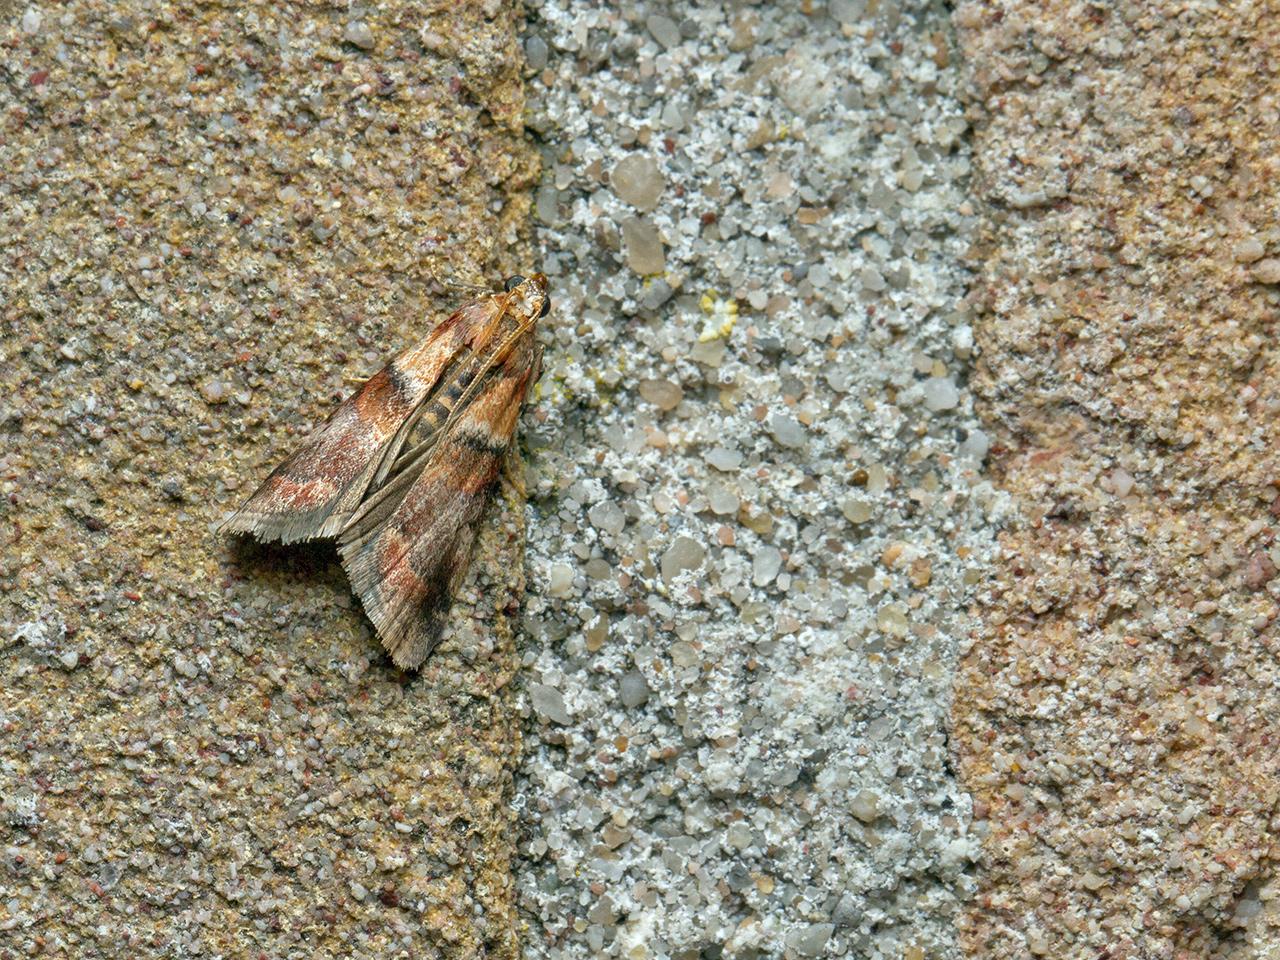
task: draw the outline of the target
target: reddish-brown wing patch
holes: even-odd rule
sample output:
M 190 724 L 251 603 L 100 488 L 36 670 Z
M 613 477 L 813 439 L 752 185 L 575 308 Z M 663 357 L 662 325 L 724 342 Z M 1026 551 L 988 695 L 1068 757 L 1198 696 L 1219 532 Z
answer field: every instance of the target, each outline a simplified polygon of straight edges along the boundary
M 509 447 L 527 390 L 541 354 L 530 329 L 523 335 L 508 357 L 478 385 L 471 400 L 436 441 L 417 476 L 388 483 L 388 492 L 402 485 L 403 498 L 389 497 L 356 517 L 339 538 L 339 549 L 353 587 L 396 665 L 410 670 L 419 666 L 441 638 L 454 593 L 466 572 L 479 521 L 499 478 L 502 459 Z
M 442 376 L 461 355 L 470 355 L 474 341 L 490 336 L 503 311 L 500 299 L 486 296 L 468 303 L 439 325 L 423 343 L 402 353 L 345 401 L 285 462 L 275 469 L 245 504 L 222 524 L 222 531 L 249 533 L 261 540 L 278 540 L 284 543 L 337 535 L 349 521 L 370 488 L 400 452 L 416 412 L 441 382 Z

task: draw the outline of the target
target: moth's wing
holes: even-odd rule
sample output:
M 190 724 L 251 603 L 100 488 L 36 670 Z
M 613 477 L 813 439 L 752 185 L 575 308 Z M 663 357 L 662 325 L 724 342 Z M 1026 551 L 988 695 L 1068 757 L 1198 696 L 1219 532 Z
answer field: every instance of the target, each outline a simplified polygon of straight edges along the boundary
M 466 572 L 479 521 L 498 476 L 499 459 L 488 452 L 464 451 L 462 457 L 445 457 L 443 447 L 428 462 L 399 505 L 379 528 L 362 536 L 344 534 L 338 543 L 353 587 L 395 664 L 406 669 L 418 668 L 440 639 L 455 592 Z
M 440 640 L 455 592 L 466 573 L 479 522 L 500 477 L 502 459 L 509 447 L 538 351 L 530 333 L 529 341 L 486 380 L 473 398 L 419 461 L 395 476 L 357 515 L 338 538 L 339 551 L 353 588 L 394 662 L 403 669 L 417 669 Z
M 285 543 L 337 535 L 345 527 L 380 473 L 399 453 L 423 404 L 440 382 L 443 374 L 466 348 L 475 332 L 493 321 L 497 307 L 493 298 L 481 298 L 465 305 L 435 328 L 423 343 L 401 354 L 351 396 L 285 461 L 274 470 L 252 496 L 220 526 L 220 531 L 248 533 L 263 541 L 278 540 Z

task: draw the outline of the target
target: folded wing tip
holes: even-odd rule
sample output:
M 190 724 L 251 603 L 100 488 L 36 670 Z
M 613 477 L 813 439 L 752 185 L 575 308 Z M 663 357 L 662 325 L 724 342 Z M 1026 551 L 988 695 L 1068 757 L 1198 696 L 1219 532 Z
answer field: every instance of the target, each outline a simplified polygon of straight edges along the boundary
M 219 535 L 230 536 L 244 534 L 253 535 L 255 531 L 252 519 L 248 517 L 240 510 L 236 510 L 225 515 L 214 527 L 214 532 Z
M 224 518 L 214 529 L 218 535 L 247 535 L 262 543 L 278 542 L 283 545 L 307 542 L 333 537 L 334 533 L 329 530 L 327 522 L 317 527 L 312 519 L 284 515 L 264 514 L 239 510 Z
M 398 650 L 387 648 L 388 653 L 392 661 L 397 668 L 406 671 L 418 671 L 426 659 L 426 654 L 419 656 L 415 656 L 409 653 Z M 384 641 L 384 648 L 387 646 Z
M 352 588 L 384 649 L 400 670 L 417 671 L 440 641 L 450 604 L 438 610 L 425 609 L 408 596 L 398 595 L 385 596 L 382 589 L 383 583 L 373 552 L 367 546 L 339 540 L 339 548 L 342 564 Z

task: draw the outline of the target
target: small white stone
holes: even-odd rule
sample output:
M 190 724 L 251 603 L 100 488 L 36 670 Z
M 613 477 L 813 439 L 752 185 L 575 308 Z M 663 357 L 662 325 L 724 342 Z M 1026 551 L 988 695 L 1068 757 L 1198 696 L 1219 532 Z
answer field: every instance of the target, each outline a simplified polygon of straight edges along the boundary
M 555 597 L 565 597 L 569 595 L 572 589 L 574 573 L 573 568 L 566 564 L 556 563 L 551 566 L 548 578 L 548 593 Z
M 960 454 L 977 461 L 983 460 L 989 452 L 990 442 L 988 435 L 980 429 L 971 430 L 960 446 Z
M 660 567 L 663 579 L 669 583 L 683 571 L 696 569 L 701 566 L 705 557 L 705 546 L 686 536 L 679 536 L 662 556 Z
M 731 490 L 720 484 L 711 484 L 708 488 L 708 502 L 712 512 L 720 516 L 727 516 L 736 514 L 739 508 L 740 502 L 739 497 Z
M 1131 493 L 1134 486 L 1134 478 L 1125 470 L 1118 468 L 1112 472 L 1110 479 L 1113 491 L 1116 496 L 1122 498 L 1127 496 Z
M 772 413 L 768 419 L 768 427 L 776 442 L 783 446 L 791 448 L 797 448 L 804 445 L 806 437 L 805 428 L 795 419 L 782 413 Z
M 1258 282 L 1270 284 L 1280 283 L 1280 259 L 1274 258 L 1269 258 L 1258 261 L 1253 267 L 1253 276 Z
M 743 458 L 740 452 L 722 447 L 715 447 L 705 455 L 706 462 L 715 469 L 724 472 L 730 472 L 738 470 L 742 463 Z
M 595 527 L 603 532 L 613 535 L 620 534 L 625 527 L 626 517 L 622 510 L 615 501 L 605 500 L 592 506 L 588 511 L 588 518 Z
M 765 546 L 757 551 L 752 561 L 752 581 L 757 586 L 764 586 L 773 581 L 781 569 L 782 559 L 780 551 L 772 546 Z
M 1255 237 L 1249 237 L 1236 244 L 1233 251 L 1234 258 L 1238 263 L 1247 264 L 1256 262 L 1264 256 L 1265 249 L 1262 243 Z
M 863 789 L 850 801 L 850 812 L 860 821 L 867 824 L 871 823 L 877 819 L 879 815 L 880 796 L 872 790 Z
M 923 388 L 925 405 L 931 412 L 939 412 L 953 409 L 959 404 L 959 393 L 952 379 L 948 377 L 932 377 L 925 381 Z
M 560 691 L 550 686 L 536 683 L 529 686 L 529 692 L 532 705 L 535 712 L 549 720 L 562 725 L 570 723 L 570 715 L 567 709 L 563 696 Z
M 366 22 L 357 20 L 349 23 L 344 30 L 344 40 L 362 49 L 368 50 L 373 48 L 375 44 L 374 35 Z

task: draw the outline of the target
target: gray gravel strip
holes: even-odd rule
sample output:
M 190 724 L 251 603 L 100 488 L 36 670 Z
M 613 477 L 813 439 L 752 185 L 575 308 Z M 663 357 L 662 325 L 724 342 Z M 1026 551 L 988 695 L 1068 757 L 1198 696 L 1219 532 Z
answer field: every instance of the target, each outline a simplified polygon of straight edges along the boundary
M 791 3 L 740 7 L 532 3 L 525 47 L 532 71 L 530 124 L 540 138 L 546 173 L 536 198 L 537 240 L 558 296 L 540 403 L 527 428 L 532 519 L 526 616 L 527 752 L 517 789 L 522 808 L 520 905 L 529 926 L 525 950 L 532 957 L 953 956 L 953 920 L 977 850 L 968 801 L 949 771 L 945 724 L 950 677 L 967 628 L 966 600 L 983 575 L 1003 503 L 979 471 L 987 449 L 966 385 L 973 340 L 960 300 L 969 278 L 959 261 L 971 242 L 975 213 L 965 197 L 970 163 L 945 11 L 937 4 L 845 2 L 801 10 Z

